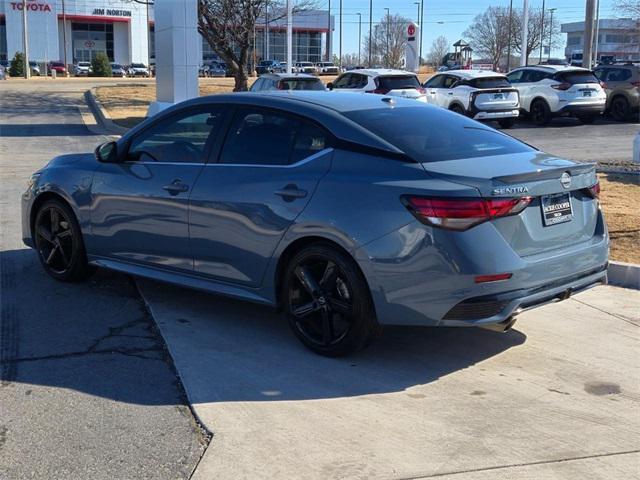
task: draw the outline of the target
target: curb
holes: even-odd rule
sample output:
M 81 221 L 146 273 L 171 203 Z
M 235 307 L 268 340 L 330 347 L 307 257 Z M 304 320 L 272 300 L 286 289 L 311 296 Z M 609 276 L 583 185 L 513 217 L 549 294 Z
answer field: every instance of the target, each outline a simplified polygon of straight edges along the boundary
M 103 128 L 113 135 L 122 135 L 129 131 L 129 128 L 123 127 L 114 123 L 107 112 L 97 99 L 95 95 L 95 87 L 86 91 L 84 95 L 85 99 L 95 118 L 97 123 Z
M 640 290 L 640 265 L 636 264 L 611 261 L 609 264 L 607 273 L 608 275 L 608 283 L 615 286 L 633 289 Z

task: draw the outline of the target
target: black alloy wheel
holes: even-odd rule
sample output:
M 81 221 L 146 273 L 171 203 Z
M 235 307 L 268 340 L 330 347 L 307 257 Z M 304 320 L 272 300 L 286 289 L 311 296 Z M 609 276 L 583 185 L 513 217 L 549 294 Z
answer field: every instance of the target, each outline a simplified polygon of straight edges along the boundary
M 624 97 L 618 96 L 613 99 L 610 108 L 610 113 L 612 118 L 616 121 L 622 122 L 628 119 L 630 115 L 630 106 L 628 100 Z
M 544 100 L 537 100 L 532 104 L 531 109 L 531 118 L 534 123 L 539 126 L 544 126 L 548 124 L 551 120 L 551 114 L 550 110 L 548 106 Z
M 57 200 L 51 200 L 44 203 L 37 212 L 33 230 L 36 249 L 40 260 L 46 272 L 55 279 L 63 281 L 73 281 L 82 279 L 88 276 L 91 272 L 89 268 L 79 227 L 70 208 L 62 202 Z
M 292 258 L 285 274 L 283 289 L 283 297 L 290 325 L 297 337 L 309 348 L 318 354 L 335 357 L 348 354 L 365 347 L 380 330 L 376 320 L 368 286 L 357 266 L 351 258 L 329 245 L 317 244 L 303 249 Z

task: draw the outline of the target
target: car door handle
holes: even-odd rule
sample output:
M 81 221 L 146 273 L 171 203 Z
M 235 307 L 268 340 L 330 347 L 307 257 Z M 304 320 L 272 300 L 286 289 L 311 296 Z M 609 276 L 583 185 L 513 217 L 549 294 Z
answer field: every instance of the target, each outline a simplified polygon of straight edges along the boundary
M 282 189 L 274 191 L 274 194 L 282 197 L 285 201 L 290 202 L 296 199 L 302 198 L 306 198 L 308 191 L 300 189 L 294 184 L 289 184 Z
M 448 92 L 448 95 L 453 95 L 453 92 Z
M 185 184 L 179 179 L 174 179 L 171 184 L 165 185 L 162 188 L 167 191 L 172 195 L 177 195 L 178 193 L 185 192 L 189 190 L 189 186 Z

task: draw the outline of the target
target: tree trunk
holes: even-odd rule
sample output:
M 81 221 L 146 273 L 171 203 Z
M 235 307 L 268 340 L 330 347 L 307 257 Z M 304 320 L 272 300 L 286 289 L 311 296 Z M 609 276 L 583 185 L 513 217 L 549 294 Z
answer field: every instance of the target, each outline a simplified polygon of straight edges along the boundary
M 238 68 L 234 74 L 235 83 L 233 92 L 248 91 L 248 76 L 244 68 Z

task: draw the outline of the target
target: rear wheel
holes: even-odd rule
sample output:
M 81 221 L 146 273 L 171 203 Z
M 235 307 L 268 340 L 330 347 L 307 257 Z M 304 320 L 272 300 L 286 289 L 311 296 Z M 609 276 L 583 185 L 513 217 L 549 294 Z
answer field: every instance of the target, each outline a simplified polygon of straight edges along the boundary
M 630 115 L 630 106 L 628 100 L 624 97 L 618 96 L 613 99 L 610 107 L 610 111 L 611 117 L 615 120 L 620 122 L 624 121 L 628 119 Z
M 535 100 L 531 106 L 531 119 L 536 125 L 543 126 L 547 125 L 551 120 L 551 115 L 550 108 L 544 100 Z
M 502 129 L 508 129 L 513 127 L 515 123 L 515 118 L 506 118 L 504 119 L 497 120 L 499 125 Z
M 350 354 L 367 346 L 380 330 L 375 314 L 367 283 L 353 260 L 345 254 L 329 245 L 320 243 L 305 248 L 296 254 L 288 264 L 283 283 L 283 299 L 290 326 L 298 338 L 310 349 L 319 354 L 332 357 Z
M 591 124 L 595 122 L 596 116 L 592 115 L 588 115 L 584 116 L 579 116 L 578 119 L 582 124 Z
M 465 111 L 464 110 L 460 105 L 456 104 L 454 104 L 448 109 L 451 111 L 457 113 L 461 115 L 465 115 Z
M 64 202 L 57 200 L 49 200 L 44 203 L 37 212 L 34 224 L 34 242 L 41 263 L 48 274 L 58 280 L 67 282 L 81 280 L 86 278 L 94 271 L 88 266 L 82 237 L 79 226 L 71 209 Z

